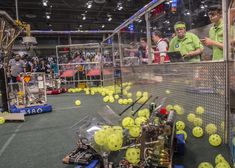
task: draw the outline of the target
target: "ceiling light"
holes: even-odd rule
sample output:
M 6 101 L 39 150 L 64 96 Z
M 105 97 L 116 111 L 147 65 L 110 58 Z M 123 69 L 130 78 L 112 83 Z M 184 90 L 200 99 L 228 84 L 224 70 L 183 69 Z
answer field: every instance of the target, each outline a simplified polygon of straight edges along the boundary
M 48 0 L 43 0 L 42 3 L 44 7 L 48 6 Z
M 112 20 L 112 16 L 108 14 L 107 17 L 108 17 L 108 21 L 111 21 Z
M 120 2 L 118 3 L 117 4 L 117 8 L 119 11 L 123 9 L 122 3 Z
M 86 20 L 86 16 L 82 16 L 84 17 L 81 19 Z
M 87 3 L 87 7 L 89 10 L 92 6 L 92 1 L 88 1 Z
M 50 19 L 50 15 L 46 15 L 46 19 Z
M 103 28 L 106 26 L 103 24 L 102 27 Z
M 79 25 L 80 28 L 84 27 L 82 26 L 84 25 Z
M 204 5 L 200 5 L 200 8 L 203 9 L 206 7 Z
M 204 17 L 207 17 L 207 13 L 206 14 L 205 12 Z

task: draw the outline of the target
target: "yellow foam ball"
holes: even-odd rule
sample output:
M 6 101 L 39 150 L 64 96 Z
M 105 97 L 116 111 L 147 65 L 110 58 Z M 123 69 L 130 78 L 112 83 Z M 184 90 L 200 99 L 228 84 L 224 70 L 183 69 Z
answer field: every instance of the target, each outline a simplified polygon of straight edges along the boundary
M 170 94 L 171 92 L 171 91 L 167 89 L 168 90 L 165 90 L 166 95 L 167 94 Z
M 194 120 L 196 117 L 196 115 L 192 113 L 189 113 L 187 116 L 187 120 L 190 122 L 194 122 Z
M 193 135 L 198 138 L 202 137 L 203 135 L 203 129 L 202 128 L 197 126 L 198 127 L 194 127 L 192 131 Z
M 203 121 L 202 120 L 201 118 L 194 118 L 193 124 L 195 125 L 193 126 L 202 126 Z
M 209 123 L 211 124 L 207 124 L 206 127 L 206 131 L 209 135 L 214 134 L 217 132 L 217 128 L 215 124 Z
M 221 163 L 225 163 L 225 164 L 229 165 L 229 164 L 222 155 L 223 154 L 218 154 L 215 158 L 215 163 L 217 164 Z
M 230 165 L 224 162 L 222 162 L 218 164 L 214 167 L 217 168 L 231 168 Z
M 123 103 L 124 105 L 128 104 L 128 100 L 127 99 L 123 99 Z
M 114 103 L 114 101 L 115 101 L 113 97 L 109 97 L 109 99 L 110 103 Z
M 107 94 L 104 92 L 102 92 L 101 95 L 104 96 Z
M 143 92 L 143 97 L 148 97 L 149 93 L 147 92 Z
M 149 109 L 145 108 L 146 109 L 139 110 L 137 114 L 139 118 L 140 117 L 144 117 L 148 119 L 149 119 L 150 115 L 150 113 Z
M 91 93 L 88 91 L 86 91 L 85 94 L 88 95 Z
M 175 106 L 173 107 L 177 114 L 179 115 L 183 115 L 184 114 L 184 110 L 182 106 L 177 105 L 173 105 Z
M 125 89 L 123 92 L 124 97 L 125 95 L 126 97 L 128 93 Z
M 0 124 L 4 124 L 5 122 L 5 118 L 4 117 L 0 117 Z
M 115 99 L 119 99 L 119 95 L 115 95 L 114 97 Z
M 133 97 L 132 96 L 132 93 L 128 93 L 127 96 L 129 98 Z
M 123 142 L 122 137 L 121 137 L 117 134 L 112 134 L 108 137 L 107 141 L 107 145 L 109 150 L 112 151 L 116 151 L 121 149 Z
M 173 106 L 169 104 L 169 105 L 166 106 L 166 110 L 169 111 L 173 109 Z
M 202 106 L 198 106 L 196 109 L 196 114 L 202 115 L 200 114 L 202 114 L 206 111 L 205 110 Z
M 147 122 L 147 118 L 143 117 L 137 117 L 135 120 L 135 124 L 139 126 L 142 124 Z
M 182 121 L 177 121 L 176 124 L 176 129 L 179 130 L 184 130 L 185 126 L 185 123 Z
M 91 95 L 95 95 L 95 92 L 93 91 L 91 91 Z
M 137 91 L 136 96 L 137 97 L 141 97 L 142 96 L 142 92 L 141 91 Z
M 80 100 L 76 100 L 75 103 L 75 105 L 80 106 L 81 104 Z
M 128 148 L 125 155 L 126 160 L 130 163 L 135 165 L 139 163 L 140 161 L 140 149 L 138 148 Z
M 183 130 L 179 130 L 175 132 L 177 133 L 175 134 L 183 134 L 184 136 L 184 140 L 188 139 L 187 138 L 187 133 Z
M 129 129 L 129 132 L 130 136 L 136 138 L 140 136 L 141 131 L 141 127 L 136 125 L 133 126 L 132 125 Z
M 105 102 L 108 102 L 109 101 L 109 97 L 107 96 L 103 98 L 104 103 Z
M 211 134 L 213 135 L 210 135 L 209 139 L 209 143 L 213 146 L 217 147 L 218 146 L 222 143 L 222 137 L 221 139 L 220 135 L 216 134 Z
M 98 130 L 100 131 L 96 131 L 94 135 L 94 139 L 96 144 L 99 145 L 105 145 L 106 143 L 106 134 L 104 130 Z
M 134 101 L 130 98 L 126 100 L 128 101 L 129 105 L 130 104 Z
M 129 127 L 134 125 L 134 119 L 130 117 L 125 117 L 122 121 L 122 126 L 125 128 L 129 128 Z
M 118 102 L 118 103 L 122 105 L 123 103 L 123 99 L 119 99 Z
M 203 162 L 199 164 L 198 167 L 199 168 L 213 168 L 213 165 L 211 163 L 207 162 Z
M 123 138 L 123 130 L 121 126 L 113 126 L 112 128 L 115 134 L 119 134 L 121 138 L 122 136 Z

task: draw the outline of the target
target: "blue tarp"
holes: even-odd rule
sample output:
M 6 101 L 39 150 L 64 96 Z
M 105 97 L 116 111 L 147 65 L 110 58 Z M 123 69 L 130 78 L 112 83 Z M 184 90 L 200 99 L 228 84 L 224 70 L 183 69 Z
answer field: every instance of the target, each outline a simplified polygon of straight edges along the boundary
M 10 111 L 12 113 L 24 113 L 26 115 L 37 114 L 51 112 L 52 110 L 52 106 L 48 104 L 44 104 L 46 105 L 34 106 L 23 108 L 18 108 L 15 106 L 11 106 Z

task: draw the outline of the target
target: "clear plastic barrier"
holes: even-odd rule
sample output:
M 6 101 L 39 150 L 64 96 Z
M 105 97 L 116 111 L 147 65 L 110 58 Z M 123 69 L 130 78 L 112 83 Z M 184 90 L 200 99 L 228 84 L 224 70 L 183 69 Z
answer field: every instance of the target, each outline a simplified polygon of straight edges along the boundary
M 147 61 L 147 56 L 148 58 L 146 51 L 147 44 L 146 37 L 146 24 L 144 16 L 138 18 L 131 23 L 125 27 L 120 31 L 121 45 L 123 60 L 122 58 L 123 64 L 123 66 L 138 65 Z

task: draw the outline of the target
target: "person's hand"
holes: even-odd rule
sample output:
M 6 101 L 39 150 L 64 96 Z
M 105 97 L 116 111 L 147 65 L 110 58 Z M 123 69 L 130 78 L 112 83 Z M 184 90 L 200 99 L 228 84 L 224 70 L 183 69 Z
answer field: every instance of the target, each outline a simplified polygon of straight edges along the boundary
M 201 41 L 202 43 L 207 46 L 213 46 L 214 45 L 214 41 L 212 39 L 205 37 L 207 38 L 201 39 Z
M 186 54 L 182 57 L 189 58 L 194 55 L 190 52 Z

